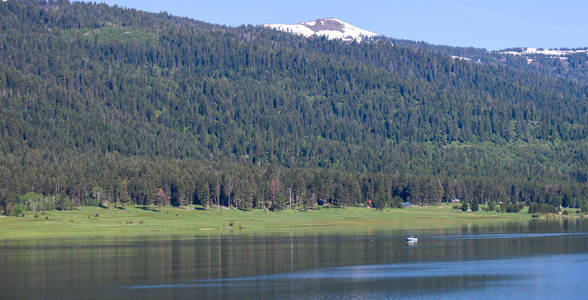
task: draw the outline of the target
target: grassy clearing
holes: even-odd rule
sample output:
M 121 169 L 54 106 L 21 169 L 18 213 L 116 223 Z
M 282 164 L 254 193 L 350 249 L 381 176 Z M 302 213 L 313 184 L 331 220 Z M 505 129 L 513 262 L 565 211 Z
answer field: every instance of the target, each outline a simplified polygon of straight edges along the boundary
M 283 232 L 301 233 L 322 231 L 341 232 L 350 232 L 371 229 L 406 230 L 443 228 L 472 223 L 492 223 L 526 221 L 530 219 L 530 215 L 525 213 L 507 214 L 492 212 L 462 212 L 446 206 L 416 207 L 401 209 L 389 209 L 382 211 L 366 208 L 326 208 L 309 211 L 286 211 L 273 212 L 258 210 L 251 211 L 229 210 L 196 210 L 192 208 L 164 208 L 159 211 L 145 210 L 138 207 L 123 209 L 105 209 L 94 207 L 84 207 L 78 210 L 68 211 L 48 211 L 35 217 L 32 212 L 23 217 L 0 217 L 0 240 L 13 239 L 56 238 L 102 236 L 184 235 L 226 234 L 237 233 Z

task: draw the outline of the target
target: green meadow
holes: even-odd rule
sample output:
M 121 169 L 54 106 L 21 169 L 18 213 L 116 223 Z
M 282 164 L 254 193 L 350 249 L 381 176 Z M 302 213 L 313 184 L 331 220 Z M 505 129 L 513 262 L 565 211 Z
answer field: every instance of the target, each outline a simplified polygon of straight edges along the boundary
M 286 210 L 274 212 L 261 210 L 243 211 L 235 209 L 221 209 L 197 210 L 192 207 L 180 208 L 165 207 L 156 209 L 152 208 L 130 207 L 125 209 L 88 207 L 67 211 L 47 211 L 40 213 L 30 213 L 22 217 L 0 217 L 0 240 L 19 239 L 124 236 L 191 235 L 268 233 L 294 233 L 299 234 L 321 232 L 358 232 L 372 229 L 383 230 L 410 230 L 447 228 L 467 224 L 484 224 L 527 221 L 532 217 L 527 213 L 503 213 L 479 211 L 475 212 L 462 212 L 447 205 L 437 206 L 416 207 L 397 209 L 387 209 L 380 211 L 369 208 L 350 207 L 340 208 L 326 208 L 303 211 L 295 210 Z

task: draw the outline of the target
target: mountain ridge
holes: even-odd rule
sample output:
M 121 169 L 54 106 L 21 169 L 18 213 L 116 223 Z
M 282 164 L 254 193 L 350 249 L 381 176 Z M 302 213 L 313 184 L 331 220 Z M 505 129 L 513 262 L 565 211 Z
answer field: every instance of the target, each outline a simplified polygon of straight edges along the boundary
M 367 37 L 371 40 L 375 38 L 410 47 L 425 48 L 429 50 L 441 53 L 455 59 L 474 63 L 491 64 L 500 64 L 527 72 L 537 72 L 546 76 L 550 76 L 576 80 L 583 83 L 588 84 L 588 48 L 573 48 L 549 49 L 526 47 L 517 47 L 498 50 L 489 50 L 471 47 L 458 47 L 429 44 L 425 42 L 417 42 L 405 40 L 400 40 L 360 29 L 352 25 L 334 18 L 324 18 L 308 22 L 303 22 L 291 25 L 285 24 L 265 24 L 260 26 L 307 37 L 324 36 L 328 39 L 337 39 L 349 42 L 353 41 L 360 42 Z M 348 31 L 342 30 L 346 27 L 354 29 Z

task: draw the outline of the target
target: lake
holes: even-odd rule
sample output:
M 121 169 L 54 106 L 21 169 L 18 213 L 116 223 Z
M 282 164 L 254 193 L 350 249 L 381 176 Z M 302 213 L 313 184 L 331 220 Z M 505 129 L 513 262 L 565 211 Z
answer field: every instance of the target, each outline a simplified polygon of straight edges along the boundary
M 532 221 L 527 224 L 505 224 L 490 226 L 466 226 L 448 229 L 411 232 L 420 237 L 417 245 L 407 245 L 404 239 L 405 232 L 368 231 L 360 235 L 333 234 L 281 235 L 235 235 L 195 237 L 123 238 L 90 238 L 74 240 L 0 241 L 0 299 L 156 299 L 163 298 L 186 299 L 378 299 L 401 298 L 426 299 L 473 299 L 518 298 L 551 299 L 555 298 L 586 299 L 585 281 L 588 276 L 588 219 L 570 219 L 554 221 Z

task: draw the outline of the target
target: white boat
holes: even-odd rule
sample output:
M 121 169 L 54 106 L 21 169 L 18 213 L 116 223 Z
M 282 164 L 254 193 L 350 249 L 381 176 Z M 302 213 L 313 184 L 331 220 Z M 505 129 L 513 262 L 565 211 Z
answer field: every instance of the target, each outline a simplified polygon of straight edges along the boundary
M 418 242 L 418 238 L 414 236 L 410 235 L 406 237 L 406 241 L 409 243 L 414 243 Z

